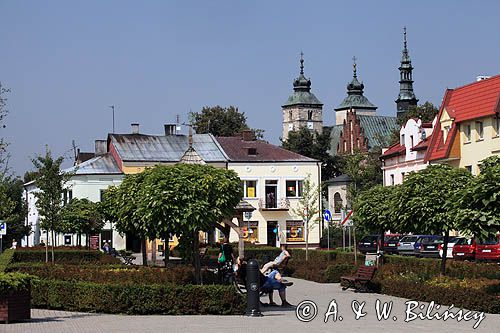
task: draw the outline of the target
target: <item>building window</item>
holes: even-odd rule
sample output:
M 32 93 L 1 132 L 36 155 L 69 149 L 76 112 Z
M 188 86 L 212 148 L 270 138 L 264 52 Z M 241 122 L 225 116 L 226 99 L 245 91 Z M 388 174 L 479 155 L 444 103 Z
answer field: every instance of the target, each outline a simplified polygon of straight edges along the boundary
M 445 143 L 447 138 L 449 131 L 450 133 L 450 126 L 445 126 L 443 132 L 443 140 Z
M 493 137 L 499 137 L 500 135 L 500 118 L 498 115 L 493 118 L 493 128 L 494 134 L 493 132 Z
M 360 142 L 358 137 L 356 140 L 356 144 L 357 148 L 360 148 Z
M 258 237 L 258 221 L 244 221 L 243 223 L 244 227 L 242 228 L 243 234 L 243 238 L 247 241 L 249 241 L 253 243 L 258 242 L 259 238 Z
M 401 143 L 399 144 L 404 145 L 405 145 L 405 134 L 402 134 L 401 137 Z
M 244 197 L 247 198 L 256 198 L 257 190 L 256 192 L 257 181 L 255 180 L 243 180 L 242 183 L 244 193 Z
M 343 147 L 344 145 L 343 152 L 347 152 L 347 142 L 345 139 L 343 143 L 344 143 Z
M 465 127 L 465 132 L 464 130 L 465 138 L 465 143 L 466 143 L 470 142 L 471 138 L 471 125 L 469 124 L 468 123 Z
M 414 144 L 414 142 L 413 135 L 410 135 L 410 148 L 413 148 Z
M 394 185 L 395 183 L 394 175 L 392 175 L 394 174 L 390 175 L 390 179 L 391 185 Z
M 467 165 L 469 166 L 465 166 L 465 169 L 472 174 L 472 165 Z
M 477 121 L 476 124 L 477 140 L 482 140 L 484 136 L 484 129 L 483 122 L 479 121 Z
M 290 109 L 288 115 L 289 113 L 289 120 L 292 120 L 293 118 L 293 111 L 291 110 Z
M 308 120 L 313 120 L 313 112 L 314 111 L 310 110 L 308 112 Z
M 301 220 L 292 221 L 288 220 L 290 221 L 286 221 L 286 239 L 287 243 L 290 242 L 303 242 L 304 240 L 304 222 Z
M 336 213 L 340 213 L 343 206 L 343 201 L 341 197 L 340 193 L 336 192 L 334 195 L 333 201 L 334 211 Z
M 402 180 L 404 181 L 405 172 L 402 172 L 401 175 Z
M 286 197 L 289 198 L 294 198 L 301 197 L 302 195 L 302 189 L 303 181 L 301 180 L 287 180 L 286 183 Z

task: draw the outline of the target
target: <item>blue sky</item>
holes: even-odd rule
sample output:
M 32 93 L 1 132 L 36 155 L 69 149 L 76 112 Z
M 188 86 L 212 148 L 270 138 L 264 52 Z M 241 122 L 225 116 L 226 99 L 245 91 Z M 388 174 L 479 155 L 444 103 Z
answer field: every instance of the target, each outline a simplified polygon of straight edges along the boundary
M 402 46 L 402 26 L 407 26 L 409 47 L 414 66 L 415 92 L 421 103 L 427 100 L 439 105 L 446 87 L 453 88 L 473 81 L 477 75 L 500 74 L 500 34 L 498 26 L 500 2 L 492 1 L 294 1 L 12 1 L 0 0 L 0 23 L 1 39 L 0 82 L 11 89 L 8 102 L 10 113 L 6 121 L 7 128 L 0 132 L 10 142 L 11 164 L 14 172 L 20 175 L 32 168 L 30 158 L 43 152 L 47 144 L 55 154 L 70 157 L 72 139 L 83 150 L 92 150 L 94 139 L 104 139 L 112 127 L 110 105 L 116 105 L 116 132 L 128 133 L 132 122 L 139 122 L 143 133 L 162 134 L 163 123 L 174 122 L 177 114 L 186 122 L 189 110 L 197 111 L 206 105 L 235 105 L 245 112 L 250 126 L 265 129 L 265 140 L 278 144 L 281 133 L 281 106 L 292 90 L 292 81 L 298 75 L 299 53 L 304 51 L 306 76 L 312 79 L 312 90 L 324 104 L 325 125 L 334 123 L 333 109 L 346 96 L 346 85 L 352 77 L 352 56 L 358 57 L 358 77 L 365 83 L 365 95 L 379 107 L 378 115 L 395 115 L 395 100 L 398 93 L 398 69 Z

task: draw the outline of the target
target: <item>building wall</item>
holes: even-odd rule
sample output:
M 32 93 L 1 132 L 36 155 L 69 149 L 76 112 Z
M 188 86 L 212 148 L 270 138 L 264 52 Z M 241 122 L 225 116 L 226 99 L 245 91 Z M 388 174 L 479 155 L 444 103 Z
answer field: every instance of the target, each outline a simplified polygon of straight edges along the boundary
M 336 120 L 335 124 L 338 125 L 342 125 L 345 119 L 346 121 L 347 119 L 347 114 L 350 110 L 351 109 L 346 109 L 344 110 L 336 110 L 335 113 Z M 376 110 L 368 109 L 355 109 L 357 114 L 361 115 L 374 116 L 376 115 Z
M 470 167 L 472 174 L 477 175 L 479 172 L 479 167 L 481 160 L 493 155 L 500 155 L 500 135 L 495 125 L 496 119 L 493 117 L 485 117 L 461 123 L 460 124 L 460 135 L 459 140 L 460 156 L 459 167 Z M 483 123 L 483 137 L 480 138 L 476 124 L 477 120 Z M 468 124 L 471 126 L 471 131 L 469 139 L 466 134 Z
M 348 207 L 347 194 L 347 183 L 334 183 L 329 185 L 328 186 L 328 208 L 332 215 L 332 225 L 341 222 L 341 211 L 335 209 L 335 194 L 338 193 L 342 201 L 343 208 Z
M 290 205 L 290 209 L 286 211 L 267 211 L 260 209 L 260 205 L 265 201 L 265 180 L 277 180 L 277 201 L 279 206 L 281 200 L 286 198 L 286 180 L 305 180 L 309 174 L 312 186 L 318 186 L 320 177 L 319 168 L 315 162 L 309 163 L 238 163 L 230 162 L 227 168 L 236 171 L 241 180 L 257 180 L 255 198 L 245 197 L 243 198 L 256 209 L 252 214 L 251 221 L 258 221 L 258 243 L 263 244 L 268 244 L 267 231 L 268 221 L 274 221 L 278 222 L 280 229 L 280 241 L 290 244 L 295 244 L 301 247 L 305 247 L 305 242 L 286 242 L 286 221 L 301 220 L 300 217 L 294 214 L 293 210 L 298 208 L 299 198 L 288 198 Z M 310 231 L 308 240 L 310 244 L 318 244 L 320 239 L 321 227 L 321 219 Z M 237 241 L 238 237 L 235 231 L 231 229 L 230 241 Z M 320 202 L 320 197 L 318 194 L 318 202 Z M 319 219 L 321 214 L 317 214 Z
M 292 106 L 290 107 L 285 107 L 282 109 L 283 117 L 283 124 L 282 139 L 285 140 L 288 138 L 288 132 L 293 131 L 298 131 L 301 127 L 305 127 L 320 134 L 321 134 L 323 130 L 322 106 Z M 311 112 L 311 116 L 309 119 L 309 112 Z

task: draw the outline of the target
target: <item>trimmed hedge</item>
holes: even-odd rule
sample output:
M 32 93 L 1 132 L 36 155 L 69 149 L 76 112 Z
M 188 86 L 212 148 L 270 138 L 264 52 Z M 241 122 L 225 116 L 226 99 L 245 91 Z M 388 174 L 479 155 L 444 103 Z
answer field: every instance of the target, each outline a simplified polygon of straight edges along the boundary
M 29 289 L 30 283 L 34 277 L 29 275 L 18 273 L 0 273 L 0 297 L 8 294 L 12 292 L 21 290 L 25 290 Z
M 168 284 L 164 285 L 123 285 L 68 281 L 44 280 L 37 280 L 32 285 L 33 306 L 37 308 L 62 309 L 68 311 L 138 314 L 198 315 L 210 314 L 214 315 L 243 314 L 245 310 L 246 302 L 243 296 L 237 294 L 232 286 L 224 286 L 206 285 L 202 286 L 188 285 L 181 286 Z
M 50 280 L 54 279 L 65 281 L 81 281 L 101 283 L 117 283 L 118 281 L 122 284 L 165 284 L 169 283 L 182 285 L 195 283 L 194 270 L 192 266 L 178 266 L 166 268 L 159 268 L 136 266 L 96 265 L 69 265 L 37 263 L 16 263 L 9 266 L 9 271 L 17 271 L 28 274 L 34 275 L 43 279 Z M 217 280 L 217 276 L 209 271 L 203 271 L 203 280 L 205 284 L 209 284 L 213 283 Z
M 500 280 L 463 280 L 446 277 L 436 277 L 430 280 L 426 281 L 410 276 L 400 276 L 394 275 L 383 279 L 379 281 L 381 293 L 405 298 L 428 302 L 433 301 L 441 305 L 453 305 L 458 307 L 476 311 L 483 311 L 489 313 L 500 313 Z
M 12 249 L 7 249 L 1 254 L 0 255 L 0 273 L 6 271 L 8 265 L 12 262 L 14 254 L 14 250 Z
M 113 263 L 119 263 L 119 259 L 103 253 L 99 251 L 75 250 L 60 250 L 58 249 L 54 251 L 54 260 L 58 263 L 70 263 L 77 264 L 85 262 L 100 263 L 108 264 Z M 14 252 L 14 262 L 44 262 L 46 257 L 45 251 L 37 250 L 25 250 L 17 251 Z M 51 260 L 51 254 L 49 250 L 49 260 Z

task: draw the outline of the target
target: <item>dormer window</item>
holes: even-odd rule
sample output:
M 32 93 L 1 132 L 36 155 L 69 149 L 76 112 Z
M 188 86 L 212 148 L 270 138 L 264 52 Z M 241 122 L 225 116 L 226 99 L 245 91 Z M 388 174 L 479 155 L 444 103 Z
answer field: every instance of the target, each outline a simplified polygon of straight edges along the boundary
M 248 155 L 254 156 L 257 155 L 257 149 L 255 148 L 248 148 Z

